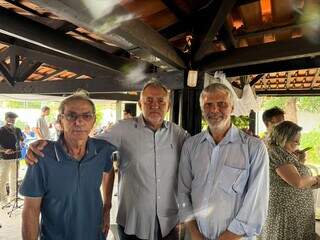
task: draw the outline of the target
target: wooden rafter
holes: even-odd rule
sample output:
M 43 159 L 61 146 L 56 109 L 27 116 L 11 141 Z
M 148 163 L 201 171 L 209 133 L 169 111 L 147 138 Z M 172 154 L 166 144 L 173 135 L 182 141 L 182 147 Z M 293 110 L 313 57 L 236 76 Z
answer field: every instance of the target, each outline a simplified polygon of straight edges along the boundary
M 225 22 L 227 14 L 229 13 L 236 2 L 236 0 L 231 0 L 227 1 L 214 1 L 214 3 L 219 2 L 220 4 L 217 12 L 208 31 L 199 48 L 195 55 L 195 61 L 199 61 L 200 60 L 206 55 L 208 50 L 212 47 L 212 43 L 217 33 L 220 29 L 224 22 Z
M 112 32 L 124 40 L 147 51 L 153 55 L 159 58 L 176 68 L 180 69 L 184 69 L 184 62 L 177 53 L 175 49 L 168 43 L 167 39 L 163 38 L 161 35 L 139 20 L 134 18 L 120 24 L 117 28 L 113 28 Z M 94 18 L 90 13 L 88 6 L 84 6 L 81 2 L 77 2 L 70 0 L 65 1 L 53 0 L 49 1 L 41 0 L 31 0 L 40 6 L 44 7 L 59 16 L 75 24 L 99 33 L 102 38 L 109 39 L 107 35 L 111 32 L 107 30 L 107 24 L 111 24 L 112 28 L 113 21 L 122 17 L 131 16 L 122 6 L 115 6 L 111 13 L 107 16 L 103 16 L 98 19 Z M 97 0 L 89 2 L 93 5 L 101 3 L 100 1 Z M 64 8 L 64 12 L 60 10 Z M 115 40 L 118 45 L 120 43 Z M 118 39 L 121 43 L 121 39 Z
M 310 42 L 309 40 L 302 38 L 297 39 L 292 39 L 288 41 L 284 42 L 278 42 L 266 44 L 262 45 L 236 49 L 213 54 L 207 57 L 199 63 L 200 69 L 206 71 L 210 71 L 221 70 L 240 67 L 244 67 L 246 68 L 251 65 L 255 65 L 265 63 L 278 62 L 284 60 L 294 60 L 299 58 L 314 57 L 320 55 L 320 48 L 319 44 Z
M 111 72 L 122 72 L 124 67 L 129 68 L 135 68 L 140 62 L 134 60 L 118 57 L 90 46 L 78 40 L 51 29 L 35 22 L 4 9 L 0 9 L 0 32 L 10 36 L 48 49 L 64 55 L 70 57 L 92 64 L 96 65 Z M 10 19 L 10 21 L 6 21 L 6 19 Z

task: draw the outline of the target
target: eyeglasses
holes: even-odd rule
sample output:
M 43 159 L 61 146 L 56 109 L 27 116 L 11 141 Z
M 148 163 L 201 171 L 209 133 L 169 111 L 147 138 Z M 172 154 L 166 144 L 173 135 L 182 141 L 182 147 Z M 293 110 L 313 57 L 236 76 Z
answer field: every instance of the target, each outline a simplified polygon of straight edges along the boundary
M 95 116 L 95 114 L 93 113 L 84 113 L 80 114 L 72 113 L 68 113 L 66 114 L 61 114 L 61 116 L 65 118 L 68 121 L 73 122 L 77 120 L 77 119 L 81 117 L 82 119 L 83 120 L 88 122 L 92 120 Z

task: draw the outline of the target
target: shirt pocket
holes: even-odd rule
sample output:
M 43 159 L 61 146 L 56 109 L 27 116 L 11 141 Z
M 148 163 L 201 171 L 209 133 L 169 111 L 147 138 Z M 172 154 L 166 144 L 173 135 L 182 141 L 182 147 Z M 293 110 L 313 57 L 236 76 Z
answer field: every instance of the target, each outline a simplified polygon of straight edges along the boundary
M 221 172 L 219 179 L 219 187 L 225 192 L 229 194 L 234 195 L 243 193 L 244 190 L 247 182 L 248 176 L 248 171 L 249 170 L 245 169 L 236 168 L 224 165 Z

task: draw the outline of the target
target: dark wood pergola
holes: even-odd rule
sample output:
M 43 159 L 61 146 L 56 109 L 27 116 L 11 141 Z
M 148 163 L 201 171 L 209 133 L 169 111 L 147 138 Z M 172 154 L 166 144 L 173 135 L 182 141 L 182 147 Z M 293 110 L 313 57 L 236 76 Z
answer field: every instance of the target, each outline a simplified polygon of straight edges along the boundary
M 82 88 L 104 99 L 137 100 L 127 91 L 139 91 L 145 82 L 152 78 L 158 79 L 166 84 L 173 92 L 173 121 L 180 122 L 184 128 L 194 134 L 200 130 L 201 117 L 198 100 L 203 84 L 204 73 L 212 73 L 223 70 L 234 87 L 242 89 L 246 80 L 255 90 L 257 95 L 319 95 L 320 91 L 320 42 L 318 22 L 320 17 L 317 10 L 320 7 L 318 1 L 306 0 L 291 1 L 259 0 L 115 0 L 0 0 L 0 93 L 19 93 L 64 94 Z M 190 69 L 199 71 L 198 85 L 193 88 L 186 85 L 187 74 Z

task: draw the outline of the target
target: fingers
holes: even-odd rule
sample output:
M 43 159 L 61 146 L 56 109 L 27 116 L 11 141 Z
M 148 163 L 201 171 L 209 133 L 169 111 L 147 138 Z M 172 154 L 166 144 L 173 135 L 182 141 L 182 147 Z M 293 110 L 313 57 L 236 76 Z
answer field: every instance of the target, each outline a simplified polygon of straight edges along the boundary
M 108 235 L 109 229 L 109 225 L 104 225 L 102 231 L 106 238 Z
M 38 162 L 38 156 L 44 157 L 42 151 L 47 144 L 48 144 L 47 141 L 43 140 L 37 140 L 29 145 L 29 148 L 26 156 L 26 160 L 27 164 L 32 165 Z

